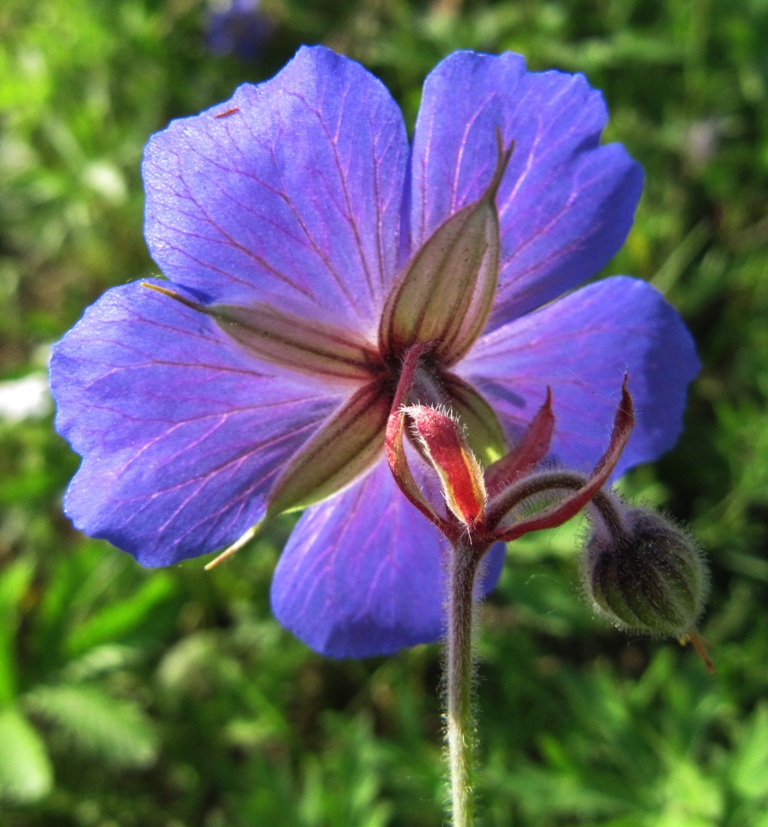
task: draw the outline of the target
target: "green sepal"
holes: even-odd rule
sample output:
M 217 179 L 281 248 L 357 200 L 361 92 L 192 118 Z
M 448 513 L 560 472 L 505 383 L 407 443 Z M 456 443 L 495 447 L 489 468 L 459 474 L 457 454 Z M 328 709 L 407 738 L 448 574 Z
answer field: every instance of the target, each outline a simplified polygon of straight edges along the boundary
M 353 331 L 290 313 L 261 302 L 245 305 L 223 304 L 203 304 L 163 285 L 143 281 L 144 287 L 172 298 L 184 305 L 211 317 L 222 331 L 262 361 L 313 377 L 319 376 L 333 380 L 368 381 L 380 371 L 381 361 L 373 346 Z
M 384 437 L 390 406 L 387 397 L 381 393 L 379 382 L 372 382 L 358 391 L 329 417 L 321 428 L 290 460 L 276 481 L 269 498 L 266 517 L 301 509 L 327 498 L 352 482 L 374 463 L 384 446 Z
M 263 303 L 255 303 L 247 306 L 218 304 L 207 306 L 206 311 L 227 334 L 261 360 L 305 375 L 343 380 L 365 381 L 370 379 L 378 361 L 377 355 L 371 346 L 353 331 L 296 316 Z
M 443 378 L 445 389 L 448 395 L 450 407 L 465 429 L 466 439 L 472 451 L 483 466 L 488 466 L 506 454 L 508 450 L 508 444 L 505 434 L 493 409 L 485 399 L 470 385 L 454 374 L 446 374 Z
M 423 244 L 398 279 L 386 302 L 379 329 L 380 348 L 382 352 L 400 355 L 416 343 L 434 342 L 433 356 L 444 365 L 454 364 L 465 355 L 484 328 L 491 311 L 498 283 L 500 254 L 500 229 L 495 197 L 511 156 L 512 146 L 503 151 L 500 143 L 498 162 L 492 179 L 483 195 L 448 218 Z

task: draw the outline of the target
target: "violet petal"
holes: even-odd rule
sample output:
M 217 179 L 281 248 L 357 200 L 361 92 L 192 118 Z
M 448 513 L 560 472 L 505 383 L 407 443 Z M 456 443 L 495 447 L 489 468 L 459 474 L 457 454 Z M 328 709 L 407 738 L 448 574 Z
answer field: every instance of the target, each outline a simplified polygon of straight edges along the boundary
M 395 271 L 408 144 L 401 113 L 384 86 L 361 66 L 322 47 L 304 48 L 272 81 L 239 87 L 232 99 L 194 117 L 175 121 L 151 139 L 145 153 L 143 172 L 147 194 L 145 234 L 152 254 L 169 280 L 203 292 L 208 300 L 235 304 L 269 300 L 290 312 L 309 317 L 325 314 L 341 325 L 346 322 L 362 333 L 375 332 L 384 298 Z
M 613 277 L 591 285 L 483 337 L 456 370 L 479 389 L 494 408 L 514 445 L 543 401 L 550 385 L 556 423 L 550 452 L 565 464 L 587 472 L 602 454 L 620 396 L 624 375 L 628 374 L 637 413 L 636 426 L 616 469 L 615 478 L 628 468 L 656 458 L 674 444 L 681 430 L 687 386 L 697 373 L 700 366 L 692 339 L 676 311 L 647 283 L 627 277 Z
M 619 144 L 598 145 L 608 116 L 601 93 L 590 88 L 584 77 L 557 72 L 529 73 L 521 56 L 507 53 L 497 57 L 460 51 L 443 60 L 427 78 L 414 137 L 412 169 L 412 249 L 423 242 L 446 217 L 479 197 L 496 164 L 496 129 L 501 128 L 503 144 L 516 146 L 497 197 L 502 239 L 501 274 L 491 327 L 496 327 L 541 305 L 593 275 L 616 254 L 631 227 L 642 183 L 642 171 Z
M 51 365 L 52 388 L 58 407 L 57 428 L 84 460 L 66 495 L 65 510 L 78 528 L 132 553 L 144 566 L 160 566 L 217 550 L 233 542 L 264 515 L 266 497 L 280 469 L 342 401 L 324 383 L 275 377 L 223 334 L 209 317 L 135 283 L 109 290 L 54 348 Z
M 280 622 L 315 651 L 334 657 L 363 657 L 388 654 L 408 646 L 436 641 L 443 630 L 444 571 L 443 566 L 444 541 L 438 530 L 415 509 L 398 490 L 385 461 L 380 463 L 363 479 L 333 499 L 308 509 L 298 522 L 278 562 L 272 585 L 272 609 Z M 482 590 L 489 591 L 497 583 L 503 559 L 503 545 L 490 550 Z

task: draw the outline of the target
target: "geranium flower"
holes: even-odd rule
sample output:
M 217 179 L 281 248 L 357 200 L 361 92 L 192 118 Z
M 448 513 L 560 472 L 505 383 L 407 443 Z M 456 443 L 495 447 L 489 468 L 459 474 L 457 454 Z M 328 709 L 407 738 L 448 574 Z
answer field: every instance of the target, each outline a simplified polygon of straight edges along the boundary
M 680 429 L 686 386 L 699 369 L 693 344 L 677 313 L 646 283 L 626 277 L 609 278 L 568 293 L 610 261 L 631 227 L 641 188 L 642 171 L 619 144 L 599 145 L 607 115 L 603 99 L 580 75 L 528 72 L 520 56 L 453 53 L 428 76 L 411 145 L 398 107 L 381 83 L 355 62 L 320 47 L 303 49 L 273 80 L 240 87 L 230 101 L 172 125 L 149 140 L 143 167 L 147 196 L 145 233 L 152 255 L 168 280 L 128 284 L 108 291 L 54 349 L 50 377 L 58 406 L 57 427 L 84 459 L 65 496 L 65 510 L 78 528 L 128 551 L 144 566 L 161 566 L 226 548 L 269 515 L 307 505 L 278 563 L 271 594 L 277 619 L 317 651 L 336 656 L 365 656 L 437 639 L 442 631 L 442 537 L 398 490 L 384 458 L 384 434 L 405 350 L 430 343 L 417 390 L 451 409 L 467 427 L 472 448 L 486 465 L 517 441 L 552 388 L 555 422 L 550 452 L 564 465 L 587 471 L 604 452 L 625 373 L 630 374 L 637 421 L 617 471 L 657 457 L 673 444 Z M 492 589 L 500 572 L 501 550 L 493 549 L 482 588 Z

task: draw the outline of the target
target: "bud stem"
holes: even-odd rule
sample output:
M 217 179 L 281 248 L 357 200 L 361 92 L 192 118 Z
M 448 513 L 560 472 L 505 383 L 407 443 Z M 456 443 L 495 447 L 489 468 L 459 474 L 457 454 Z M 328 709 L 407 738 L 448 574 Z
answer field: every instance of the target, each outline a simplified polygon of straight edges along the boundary
M 628 544 L 633 542 L 625 521 L 620 503 L 613 494 L 603 489 L 594 495 L 588 507 L 588 511 L 592 517 L 599 515 L 606 528 L 617 544 Z

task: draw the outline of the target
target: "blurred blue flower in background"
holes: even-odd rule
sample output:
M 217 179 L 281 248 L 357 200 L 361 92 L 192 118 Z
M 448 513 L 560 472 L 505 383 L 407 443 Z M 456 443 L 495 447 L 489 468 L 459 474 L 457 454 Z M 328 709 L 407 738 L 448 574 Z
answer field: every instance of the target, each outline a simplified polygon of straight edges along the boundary
M 384 86 L 361 66 L 322 47 L 303 49 L 275 78 L 258 86 L 242 85 L 229 102 L 173 124 L 152 138 L 145 153 L 146 237 L 151 253 L 169 281 L 137 282 L 109 290 L 55 348 L 50 369 L 59 429 L 84 460 L 66 495 L 65 508 L 77 527 L 132 553 L 144 566 L 161 566 L 222 549 L 268 516 L 307 505 L 278 564 L 271 595 L 279 621 L 318 651 L 335 656 L 377 655 L 440 637 L 443 613 L 442 538 L 399 492 L 383 456 L 384 430 L 406 347 L 433 341 L 423 385 L 437 388 L 473 434 L 473 421 L 513 445 L 552 387 L 556 424 L 551 451 L 561 463 L 590 469 L 605 448 L 623 378 L 629 373 L 638 419 L 618 470 L 659 457 L 678 437 L 688 383 L 699 370 L 693 343 L 677 312 L 648 284 L 622 275 L 574 290 L 608 263 L 630 232 L 643 174 L 621 145 L 599 143 L 608 116 L 602 97 L 579 75 L 528 72 L 521 56 L 454 53 L 427 77 L 412 145 L 399 110 Z M 484 588 L 492 588 L 501 570 L 498 551 L 490 561 Z M 514 149 L 500 161 L 499 146 Z
M 262 44 L 270 32 L 271 25 L 261 11 L 259 0 L 212 0 L 206 22 L 206 42 L 209 49 L 218 55 L 234 55 L 245 61 L 257 58 Z

